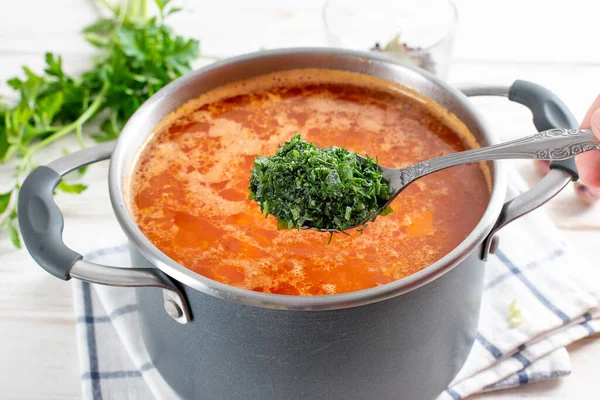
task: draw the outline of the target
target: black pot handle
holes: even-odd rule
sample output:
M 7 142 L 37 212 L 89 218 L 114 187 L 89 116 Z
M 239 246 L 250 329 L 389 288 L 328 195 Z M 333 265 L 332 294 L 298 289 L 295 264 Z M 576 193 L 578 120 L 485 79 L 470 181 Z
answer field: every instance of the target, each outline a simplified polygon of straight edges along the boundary
M 62 280 L 68 280 L 71 268 L 75 262 L 83 258 L 83 256 L 67 247 L 62 240 L 63 222 L 63 216 L 53 200 L 53 191 L 62 179 L 58 173 L 50 168 L 43 166 L 37 168 L 27 177 L 22 186 L 19 193 L 18 209 L 19 225 L 25 245 L 34 260 L 46 271 Z
M 532 111 L 535 128 L 540 131 L 557 128 L 577 129 L 579 124 L 567 107 L 556 95 L 549 90 L 537 84 L 527 81 L 517 80 L 511 86 L 493 85 L 463 85 L 458 88 L 467 96 L 505 96 L 510 100 L 524 105 Z M 484 243 L 482 255 L 482 259 L 486 261 L 489 254 L 495 252 L 498 245 L 497 233 L 500 229 L 516 219 L 536 209 L 554 197 L 572 181 L 577 180 L 579 176 L 574 158 L 560 161 L 553 161 L 550 165 L 551 170 L 539 183 L 529 190 L 504 204 L 499 217 Z
M 36 262 L 45 270 L 59 279 L 68 280 L 72 277 L 88 282 L 114 286 L 136 287 L 151 286 L 163 289 L 166 312 L 180 323 L 190 322 L 191 315 L 183 294 L 177 286 L 162 272 L 155 268 L 121 268 L 107 266 L 86 261 L 81 254 L 71 249 L 63 242 L 62 235 L 64 224 L 63 215 L 54 201 L 54 191 L 64 175 L 83 166 L 110 158 L 116 143 L 106 143 L 65 156 L 45 166 L 40 166 L 30 173 L 23 183 L 19 193 L 18 204 L 18 221 L 25 246 Z
M 577 121 L 566 105 L 556 95 L 546 88 L 534 83 L 521 80 L 517 80 L 511 85 L 508 96 L 509 100 L 522 104 L 529 108 L 533 115 L 533 123 L 538 131 L 543 131 L 555 128 L 561 128 L 576 129 L 580 126 Z M 553 161 L 550 165 L 550 169 L 561 169 L 569 173 L 573 176 L 573 180 L 578 180 L 579 176 L 574 157 L 565 160 Z

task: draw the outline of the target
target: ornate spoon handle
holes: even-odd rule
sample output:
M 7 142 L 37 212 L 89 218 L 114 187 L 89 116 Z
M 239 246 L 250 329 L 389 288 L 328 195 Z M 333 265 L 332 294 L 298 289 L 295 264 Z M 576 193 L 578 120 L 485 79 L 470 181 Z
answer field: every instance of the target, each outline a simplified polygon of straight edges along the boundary
M 475 162 L 504 159 L 529 159 L 562 160 L 590 150 L 600 150 L 600 143 L 593 133 L 591 129 L 578 130 L 572 129 L 550 129 L 530 136 L 499 144 L 442 156 L 395 171 L 400 172 L 400 182 L 403 186 L 427 174 L 458 165 Z

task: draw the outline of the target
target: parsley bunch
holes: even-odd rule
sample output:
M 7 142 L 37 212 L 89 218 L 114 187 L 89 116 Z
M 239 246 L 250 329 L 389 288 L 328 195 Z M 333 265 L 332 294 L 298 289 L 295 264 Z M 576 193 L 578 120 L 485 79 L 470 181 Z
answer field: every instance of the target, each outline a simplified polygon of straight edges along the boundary
M 68 75 L 63 70 L 61 57 L 51 53 L 46 54 L 46 66 L 43 74 L 39 75 L 23 66 L 25 78 L 12 78 L 7 82 L 20 96 L 20 101 L 13 107 L 9 107 L 0 101 L 0 162 L 4 164 L 14 159 L 18 159 L 13 188 L 6 193 L 0 193 L 0 232 L 7 229 L 15 246 L 21 247 L 17 226 L 16 196 L 21 180 L 34 166 L 32 158 L 38 151 L 68 135 L 75 135 L 83 148 L 83 133 L 89 134 L 97 142 L 104 142 L 116 139 L 125 123 L 140 105 L 162 87 L 190 70 L 190 62 L 199 56 L 199 41 L 175 35 L 170 27 L 164 24 L 165 17 L 180 10 L 169 6 L 170 0 L 154 0 L 159 12 L 158 16 L 147 17 L 148 0 L 125 0 L 117 6 L 105 0 L 99 1 L 112 12 L 112 17 L 100 20 L 84 29 L 83 34 L 88 43 L 96 47 L 99 53 L 94 59 L 92 68 L 78 77 Z M 57 189 L 70 193 L 80 193 L 87 188 L 82 184 L 68 184 L 63 181 Z M 98 123 L 99 131 L 86 131 L 87 124 L 94 120 Z
M 278 219 L 278 229 L 309 227 L 342 231 L 357 225 L 363 225 L 377 214 L 379 209 L 389 200 L 391 195 L 389 186 L 376 162 L 367 157 L 365 161 L 343 148 L 320 148 L 301 139 L 301 135 L 294 135 L 290 141 L 281 146 L 274 156 L 267 158 L 259 156 L 255 159 L 250 181 L 250 198 L 258 202 L 262 211 L 267 215 L 271 214 Z M 379 215 L 387 215 L 392 209 L 386 208 Z

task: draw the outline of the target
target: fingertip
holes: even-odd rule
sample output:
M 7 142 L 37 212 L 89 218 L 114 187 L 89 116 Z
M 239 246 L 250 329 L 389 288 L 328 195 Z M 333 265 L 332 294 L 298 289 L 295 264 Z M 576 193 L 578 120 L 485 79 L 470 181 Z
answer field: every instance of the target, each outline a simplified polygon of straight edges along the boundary
M 592 121 L 592 117 L 595 112 L 599 109 L 600 109 L 600 95 L 598 95 L 598 96 L 593 103 L 587 112 L 582 122 L 580 127 L 583 129 L 589 128 L 592 126 L 590 125 L 595 125 Z
M 593 113 L 591 120 L 592 129 L 597 138 L 600 139 L 600 108 Z
M 576 162 L 581 181 L 586 185 L 593 188 L 600 188 L 600 151 L 589 151 L 576 156 Z M 588 113 L 588 121 L 597 139 L 600 140 L 600 108 L 598 108 L 590 116 Z
M 600 151 L 590 151 L 585 153 L 581 154 L 576 157 L 576 162 L 580 177 L 581 181 L 585 184 L 591 187 L 596 188 L 600 188 Z M 598 135 L 600 132 L 595 133 Z

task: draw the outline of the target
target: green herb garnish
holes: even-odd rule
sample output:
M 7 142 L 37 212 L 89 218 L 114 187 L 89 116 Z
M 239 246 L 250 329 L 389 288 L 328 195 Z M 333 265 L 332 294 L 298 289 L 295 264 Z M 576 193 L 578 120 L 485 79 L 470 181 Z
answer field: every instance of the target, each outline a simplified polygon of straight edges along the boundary
M 199 56 L 199 43 L 174 34 L 169 26 L 164 24 L 165 17 L 180 10 L 169 6 L 170 0 L 154 0 L 159 12 L 158 16 L 147 17 L 148 0 L 125 0 L 118 4 L 112 4 L 107 0 L 98 1 L 113 13 L 112 18 L 102 19 L 84 29 L 83 34 L 85 39 L 99 50 L 91 69 L 79 76 L 68 75 L 63 69 L 61 57 L 50 53 L 46 53 L 46 65 L 44 73 L 39 75 L 24 66 L 24 78 L 11 78 L 7 83 L 19 94 L 20 100 L 11 108 L 0 100 L 0 163 L 4 164 L 14 159 L 19 158 L 12 187 L 7 193 L 0 193 L 0 231 L 7 229 L 15 246 L 21 247 L 16 222 L 16 195 L 23 177 L 34 167 L 33 156 L 40 150 L 66 136 L 75 135 L 83 148 L 83 135 L 87 132 L 97 142 L 104 142 L 116 139 L 125 123 L 140 105 L 162 87 L 190 70 L 190 62 Z M 56 189 L 69 193 L 82 193 L 86 185 L 61 183 Z M 92 120 L 97 121 L 100 132 L 85 129 Z
M 508 309 L 509 313 L 509 321 L 511 325 L 512 328 L 516 327 L 522 324 L 525 320 L 524 316 L 523 315 L 522 310 L 518 303 L 517 299 L 515 299 L 510 302 Z
M 301 135 L 294 135 L 290 141 L 281 146 L 276 154 L 269 158 L 257 156 L 251 173 L 249 198 L 258 202 L 261 210 L 267 217 L 270 213 L 278 219 L 278 229 L 310 227 L 342 231 L 357 225 L 364 225 L 377 214 L 380 209 L 391 197 L 389 186 L 376 162 L 367 156 L 365 160 L 341 147 L 320 148 L 301 139 Z M 378 213 L 382 215 L 392 211 L 389 207 Z

